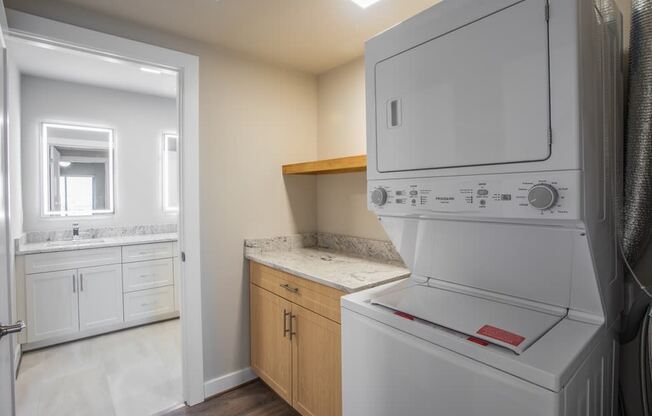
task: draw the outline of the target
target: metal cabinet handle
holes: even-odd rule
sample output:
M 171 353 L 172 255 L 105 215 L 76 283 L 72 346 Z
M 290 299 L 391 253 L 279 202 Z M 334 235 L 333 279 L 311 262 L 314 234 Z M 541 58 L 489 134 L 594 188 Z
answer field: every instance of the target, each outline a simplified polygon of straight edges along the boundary
M 84 291 L 84 279 L 83 274 L 80 274 L 80 291 Z
M 290 340 L 292 340 L 293 336 L 296 336 L 297 334 L 297 333 L 294 328 L 294 320 L 298 317 L 295 315 L 290 315 L 290 330 L 289 332 L 290 336 Z
M 76 293 L 76 277 L 74 273 L 72 276 L 73 293 Z
M 0 325 L 0 339 L 6 335 L 20 332 L 26 327 L 25 323 L 21 320 L 18 320 L 16 324 L 10 325 Z
M 296 294 L 300 293 L 298 288 L 293 288 L 288 285 L 290 284 L 280 284 L 280 288 L 281 287 L 287 290 Z
M 290 334 L 290 329 L 288 329 L 287 324 L 287 317 L 291 315 L 292 314 L 285 309 L 284 308 L 283 315 L 284 313 L 283 320 L 283 336 L 286 337 L 289 332 Z

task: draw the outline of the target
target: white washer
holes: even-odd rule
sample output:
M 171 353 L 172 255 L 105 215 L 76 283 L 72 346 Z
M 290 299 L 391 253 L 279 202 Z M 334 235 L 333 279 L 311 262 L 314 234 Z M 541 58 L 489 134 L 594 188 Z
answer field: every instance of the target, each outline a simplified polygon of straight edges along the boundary
M 446 0 L 366 42 L 366 62 L 369 208 L 374 211 L 413 274 L 410 279 L 343 297 L 342 304 L 343 413 L 348 416 L 384 415 L 501 416 L 546 415 L 615 415 L 618 347 L 617 332 L 622 303 L 622 267 L 617 254 L 615 209 L 622 186 L 622 131 L 621 16 L 611 0 Z

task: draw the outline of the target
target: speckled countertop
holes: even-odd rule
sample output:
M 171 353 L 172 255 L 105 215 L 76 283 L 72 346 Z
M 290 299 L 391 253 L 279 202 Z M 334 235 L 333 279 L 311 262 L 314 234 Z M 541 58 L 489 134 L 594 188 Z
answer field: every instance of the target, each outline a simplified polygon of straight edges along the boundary
M 319 248 L 294 248 L 289 250 L 250 252 L 245 254 L 246 258 L 270 267 L 305 278 L 312 281 L 329 286 L 348 293 L 359 291 L 410 276 L 409 270 L 394 263 L 389 263 L 367 258 L 356 257 L 340 252 Z
M 176 233 L 166 233 L 164 234 L 149 234 L 121 236 L 107 237 L 84 239 L 77 240 L 77 243 L 70 243 L 66 240 L 63 245 L 59 241 L 31 243 L 19 243 L 15 255 L 22 255 L 51 252 L 68 251 L 95 248 L 110 247 L 151 243 L 176 241 L 178 237 Z

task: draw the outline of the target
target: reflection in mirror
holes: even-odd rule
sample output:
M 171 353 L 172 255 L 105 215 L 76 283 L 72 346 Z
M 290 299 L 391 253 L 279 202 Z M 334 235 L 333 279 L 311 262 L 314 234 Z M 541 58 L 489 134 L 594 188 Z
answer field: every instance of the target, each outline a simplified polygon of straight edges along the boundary
M 44 215 L 53 216 L 60 216 L 104 214 L 113 212 L 113 130 L 109 129 L 83 126 L 43 123 L 42 128 L 42 144 L 41 149 L 43 178 L 42 187 Z
M 178 135 L 174 134 L 164 134 L 163 139 L 163 153 L 162 157 L 163 165 L 163 208 L 165 212 L 178 212 L 179 208 L 179 154 L 178 150 L 179 144 Z

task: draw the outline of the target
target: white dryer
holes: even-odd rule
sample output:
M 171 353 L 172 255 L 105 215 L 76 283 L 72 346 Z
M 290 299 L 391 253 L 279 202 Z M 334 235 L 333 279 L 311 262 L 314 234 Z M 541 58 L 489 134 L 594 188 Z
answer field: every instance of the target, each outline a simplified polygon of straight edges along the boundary
M 621 15 L 611 0 L 446 0 L 366 42 L 366 64 L 369 208 L 374 211 L 413 274 L 410 279 L 343 297 L 342 306 L 343 413 L 347 416 L 412 415 L 457 416 L 614 415 L 617 393 L 618 322 L 622 308 L 622 271 L 617 248 L 616 203 L 622 187 L 622 132 Z

